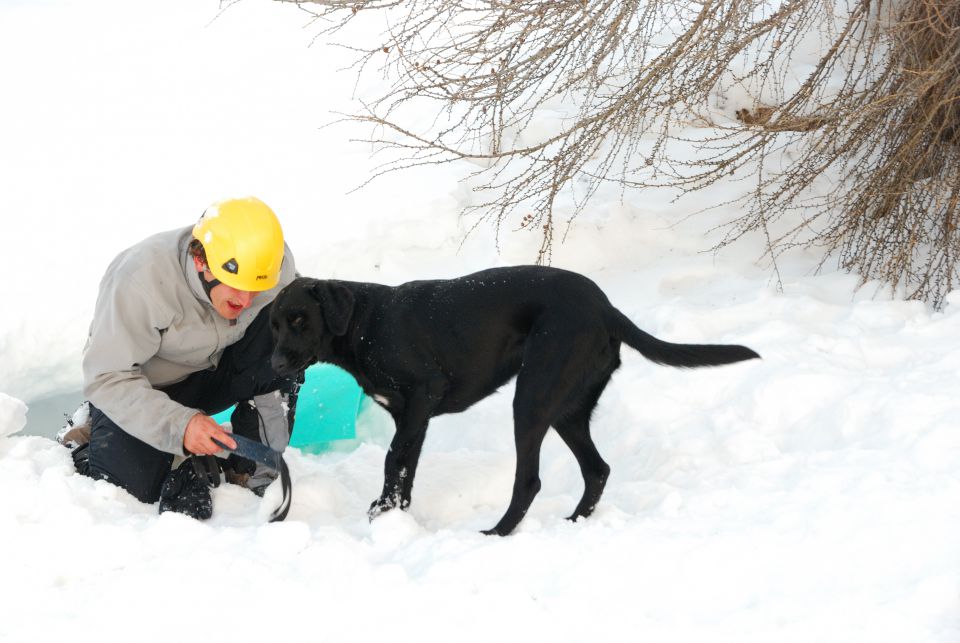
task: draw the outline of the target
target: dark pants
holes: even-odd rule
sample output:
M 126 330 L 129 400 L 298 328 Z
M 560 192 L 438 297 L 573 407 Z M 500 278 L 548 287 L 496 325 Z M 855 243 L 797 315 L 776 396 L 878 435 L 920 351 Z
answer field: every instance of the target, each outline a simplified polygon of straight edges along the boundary
M 277 390 L 290 396 L 287 426 L 292 430 L 297 390 L 303 376 L 279 377 L 269 365 L 274 343 L 269 324 L 269 305 L 258 316 L 239 341 L 225 350 L 216 369 L 196 372 L 180 382 L 161 389 L 173 400 L 185 406 L 200 409 L 211 416 L 236 404 L 231 420 L 233 432 L 260 441 L 258 413 L 248 404 L 238 404 L 259 395 Z M 123 488 L 143 502 L 152 503 L 159 499 L 161 487 L 170 470 L 174 456 L 153 447 L 126 432 L 91 403 L 91 434 L 87 475 L 96 479 L 105 479 Z

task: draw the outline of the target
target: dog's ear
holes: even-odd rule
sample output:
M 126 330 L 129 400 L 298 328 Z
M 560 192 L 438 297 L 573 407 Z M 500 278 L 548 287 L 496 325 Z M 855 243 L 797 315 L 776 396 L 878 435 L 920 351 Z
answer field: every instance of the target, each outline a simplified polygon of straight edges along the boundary
M 352 291 L 341 285 L 327 281 L 317 281 L 311 288 L 311 293 L 320 303 L 327 327 L 335 336 L 343 336 L 347 331 L 348 325 L 354 309 L 354 297 Z

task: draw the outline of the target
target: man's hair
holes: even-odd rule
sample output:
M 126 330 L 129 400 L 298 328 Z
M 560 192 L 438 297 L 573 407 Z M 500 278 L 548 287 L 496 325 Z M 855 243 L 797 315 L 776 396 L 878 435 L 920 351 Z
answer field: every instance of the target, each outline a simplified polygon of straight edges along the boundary
M 204 264 L 208 263 L 204 248 L 202 244 L 199 240 L 194 238 L 190 242 L 188 246 L 188 252 L 191 256 L 200 258 L 200 259 Z

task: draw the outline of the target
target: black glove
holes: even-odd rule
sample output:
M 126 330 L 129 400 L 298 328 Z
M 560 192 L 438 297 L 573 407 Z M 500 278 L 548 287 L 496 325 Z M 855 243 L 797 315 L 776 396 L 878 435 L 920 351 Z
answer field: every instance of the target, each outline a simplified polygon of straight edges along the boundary
M 229 458 L 219 460 L 226 480 L 229 483 L 241 486 L 246 486 L 247 482 L 256 470 L 256 463 L 248 459 L 238 456 L 235 454 L 230 454 Z
M 212 517 L 212 500 L 210 488 L 220 485 L 220 470 L 215 458 L 211 456 L 191 456 L 182 462 L 180 466 L 169 474 L 162 485 L 160 497 L 159 512 L 172 511 L 185 514 L 197 519 L 203 520 Z

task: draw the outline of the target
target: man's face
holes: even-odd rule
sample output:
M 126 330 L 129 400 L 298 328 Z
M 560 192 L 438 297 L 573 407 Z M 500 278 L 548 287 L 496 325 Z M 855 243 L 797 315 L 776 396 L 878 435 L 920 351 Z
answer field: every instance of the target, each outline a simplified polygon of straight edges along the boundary
M 210 298 L 214 309 L 224 318 L 230 320 L 237 319 L 241 313 L 252 305 L 254 298 L 260 293 L 235 289 L 225 284 L 221 283 L 211 289 Z M 203 274 L 208 281 L 213 279 L 213 274 L 206 270 Z
M 239 290 L 220 282 L 210 290 L 211 303 L 218 314 L 228 320 L 236 320 L 242 312 L 251 306 L 258 292 Z M 214 276 L 203 262 L 195 258 L 198 269 L 201 273 L 202 278 L 209 282 L 215 280 Z

